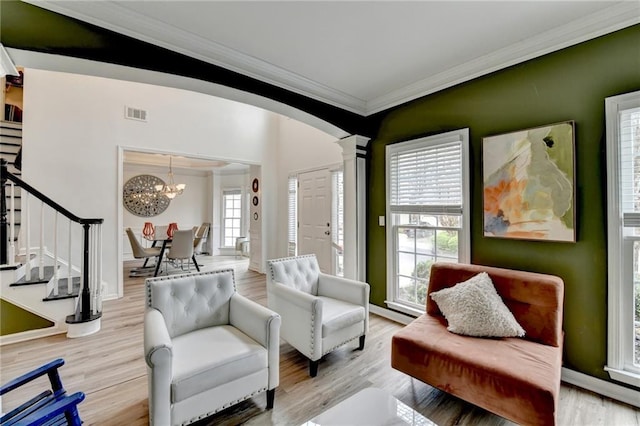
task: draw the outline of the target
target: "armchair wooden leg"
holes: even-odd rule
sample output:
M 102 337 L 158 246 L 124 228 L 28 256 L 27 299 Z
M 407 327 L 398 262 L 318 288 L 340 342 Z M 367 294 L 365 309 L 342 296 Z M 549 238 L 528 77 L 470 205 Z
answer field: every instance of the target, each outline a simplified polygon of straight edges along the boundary
M 309 373 L 311 377 L 315 377 L 317 376 L 319 360 L 313 361 L 314 360 L 309 360 Z
M 359 345 L 358 349 L 361 350 L 363 350 L 365 345 L 365 335 L 361 335 L 359 339 Z
M 272 409 L 274 406 L 275 393 L 275 389 L 269 389 L 271 390 L 267 390 L 267 404 L 266 409 Z

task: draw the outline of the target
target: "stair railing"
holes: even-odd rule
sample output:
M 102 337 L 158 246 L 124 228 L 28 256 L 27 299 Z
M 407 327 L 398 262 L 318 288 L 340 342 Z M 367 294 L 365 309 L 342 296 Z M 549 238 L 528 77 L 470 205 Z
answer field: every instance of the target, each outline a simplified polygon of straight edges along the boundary
M 75 313 L 66 317 L 66 322 L 70 324 L 87 322 L 100 318 L 102 309 L 101 291 L 102 273 L 102 218 L 80 218 L 13 174 L 8 171 L 8 162 L 3 157 L 0 161 L 0 187 L 1 191 L 0 206 L 0 265 L 9 266 L 17 264 L 18 251 L 15 246 L 15 186 L 21 188 L 21 213 L 23 217 L 20 235 L 24 235 L 22 242 L 25 248 L 25 277 L 31 280 L 31 252 L 30 217 L 34 216 L 30 211 L 32 201 L 40 200 L 40 222 L 38 278 L 44 278 L 44 253 L 45 205 L 52 209 L 53 217 L 53 240 L 54 252 L 53 279 L 47 290 L 48 295 L 52 289 L 54 295 L 58 295 L 58 274 L 59 264 L 65 262 L 58 257 L 58 216 L 62 215 L 69 219 L 67 247 L 68 251 L 67 266 L 67 294 L 71 295 L 73 290 L 72 263 L 72 224 L 79 224 L 82 229 L 82 249 L 80 263 L 80 288 Z M 7 194 L 10 201 L 10 214 L 7 218 Z M 9 182 L 9 195 L 5 192 Z

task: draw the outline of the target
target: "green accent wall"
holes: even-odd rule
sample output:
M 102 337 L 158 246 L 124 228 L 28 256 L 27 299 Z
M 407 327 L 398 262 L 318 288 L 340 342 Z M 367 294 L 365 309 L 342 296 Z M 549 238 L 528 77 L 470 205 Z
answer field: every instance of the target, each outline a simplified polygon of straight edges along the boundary
M 16 333 L 33 330 L 51 327 L 55 324 L 51 321 L 41 317 L 15 305 L 3 299 L 0 299 L 0 336 L 4 336 Z
M 471 154 L 471 258 L 473 263 L 553 274 L 563 277 L 565 284 L 564 328 L 566 334 L 564 363 L 566 367 L 598 378 L 609 379 L 603 368 L 606 361 L 607 307 L 606 200 L 605 124 L 604 99 L 610 96 L 640 90 L 640 26 L 636 26 L 514 66 L 417 100 L 371 118 L 379 121 L 377 137 L 370 142 L 367 274 L 371 289 L 372 303 L 385 307 L 386 281 L 385 228 L 378 226 L 377 216 L 385 215 L 385 145 L 430 134 L 468 127 L 470 131 Z M 488 238 L 483 236 L 482 176 L 481 171 L 482 137 L 565 121 L 575 120 L 576 198 L 575 205 L 577 243 L 561 243 Z

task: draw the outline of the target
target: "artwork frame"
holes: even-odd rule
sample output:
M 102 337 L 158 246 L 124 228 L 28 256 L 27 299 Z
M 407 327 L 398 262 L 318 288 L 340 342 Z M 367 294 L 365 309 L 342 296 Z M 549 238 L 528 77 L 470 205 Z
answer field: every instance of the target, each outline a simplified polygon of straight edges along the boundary
M 144 174 L 131 177 L 123 186 L 123 203 L 126 210 L 135 215 L 141 217 L 154 217 L 164 212 L 170 204 L 171 199 L 160 193 L 155 188 L 156 185 L 165 185 L 164 181 L 160 178 L 153 175 Z
M 483 227 L 484 237 L 562 242 L 576 242 L 575 186 L 575 122 L 571 120 L 500 134 L 483 137 L 482 142 Z

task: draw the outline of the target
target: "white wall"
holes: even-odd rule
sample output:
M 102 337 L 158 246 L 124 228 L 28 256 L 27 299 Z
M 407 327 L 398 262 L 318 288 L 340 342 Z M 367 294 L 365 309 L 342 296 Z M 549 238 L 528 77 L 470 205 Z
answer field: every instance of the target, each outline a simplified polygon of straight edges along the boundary
M 119 199 L 121 192 L 118 171 L 118 147 L 140 150 L 194 155 L 238 162 L 262 164 L 263 180 L 275 179 L 275 142 L 273 138 L 277 115 L 258 108 L 194 92 L 109 79 L 26 68 L 25 73 L 23 148 L 23 178 L 80 217 L 104 217 L 103 234 L 103 279 L 107 284 L 106 297 L 119 295 L 121 261 L 117 255 L 117 246 L 122 230 L 118 223 Z M 149 118 L 146 123 L 123 119 L 125 105 L 146 109 Z M 266 241 L 276 239 L 275 227 L 265 226 Z M 267 222 L 275 217 L 275 202 L 270 212 L 262 217 Z
M 103 236 L 103 279 L 107 284 L 105 298 L 121 295 L 122 273 L 117 249 L 124 228 L 118 212 L 126 210 L 120 205 L 122 179 L 118 155 L 122 149 L 187 155 L 263 166 L 251 168 L 260 180 L 260 228 L 263 232 L 259 250 L 252 243 L 252 251 L 260 254 L 262 261 L 256 270 L 263 270 L 264 260 L 286 254 L 287 179 L 288 173 L 341 162 L 340 149 L 334 142 L 337 138 L 307 125 L 259 108 L 201 93 L 178 89 L 77 74 L 41 70 L 29 66 L 30 61 L 38 67 L 77 69 L 105 70 L 104 75 L 132 76 L 136 79 L 157 78 L 162 74 L 111 65 L 16 50 L 25 69 L 23 149 L 23 178 L 80 217 L 104 217 Z M 124 105 L 148 110 L 148 121 L 144 123 L 124 119 Z M 222 87 L 206 83 L 194 86 L 195 81 L 180 77 L 163 75 L 163 82 L 188 82 L 196 90 Z M 342 132 L 303 113 L 301 117 L 337 133 Z M 212 192 L 217 183 L 214 175 L 206 182 Z
M 277 186 L 282 189 L 278 192 L 278 235 L 282 236 L 277 242 L 276 252 L 277 257 L 287 256 L 288 248 L 287 242 L 288 220 L 288 175 L 303 171 L 343 164 L 342 149 L 337 142 L 336 138 L 304 123 L 286 117 L 280 116 L 279 121 L 279 130 L 277 146 L 278 152 L 278 167 Z

